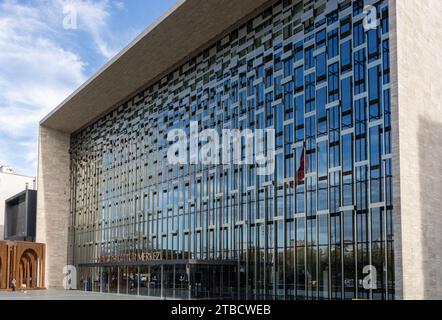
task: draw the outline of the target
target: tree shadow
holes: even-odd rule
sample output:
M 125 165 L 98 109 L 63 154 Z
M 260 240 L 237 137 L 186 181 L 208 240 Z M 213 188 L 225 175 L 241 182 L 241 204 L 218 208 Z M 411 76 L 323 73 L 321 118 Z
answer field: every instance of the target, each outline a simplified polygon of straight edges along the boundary
M 418 146 L 418 164 L 420 189 L 421 231 L 420 237 L 422 242 L 422 259 L 424 283 L 424 299 L 438 299 L 442 298 L 442 123 L 430 120 L 427 118 L 419 117 Z

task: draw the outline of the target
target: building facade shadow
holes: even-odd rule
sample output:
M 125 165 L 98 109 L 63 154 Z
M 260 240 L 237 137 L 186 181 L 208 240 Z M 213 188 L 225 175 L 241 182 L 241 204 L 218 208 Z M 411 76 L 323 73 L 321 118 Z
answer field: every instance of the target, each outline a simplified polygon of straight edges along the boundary
M 438 299 L 442 297 L 442 270 L 439 268 L 442 264 L 442 181 L 439 176 L 442 171 L 442 123 L 432 121 L 427 118 L 419 117 L 419 123 L 418 140 L 419 144 L 418 157 L 419 179 L 420 189 L 421 223 L 422 259 L 424 283 L 424 288 L 431 288 L 431 290 L 425 290 L 425 299 Z

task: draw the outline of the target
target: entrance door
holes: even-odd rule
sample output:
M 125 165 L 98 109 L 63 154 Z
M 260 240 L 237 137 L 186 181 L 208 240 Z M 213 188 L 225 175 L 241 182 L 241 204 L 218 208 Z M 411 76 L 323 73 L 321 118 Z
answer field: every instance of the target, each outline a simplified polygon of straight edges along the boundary
M 107 268 L 102 268 L 101 277 L 101 292 L 104 293 L 109 293 L 109 268 L 105 267 Z
M 118 267 L 113 267 L 109 268 L 109 273 L 108 278 L 109 276 L 109 293 L 118 293 Z
M 128 268 L 125 266 L 121 267 L 119 267 L 119 294 L 128 294 L 128 272 L 127 273 Z
M 140 269 L 139 276 L 139 295 L 144 296 L 150 296 L 150 267 L 148 266 L 140 266 L 139 271 Z
M 166 265 L 164 266 L 163 267 L 163 297 L 168 298 L 174 298 L 174 293 L 175 295 L 174 288 L 175 284 L 174 267 L 173 265 Z
M 101 290 L 101 268 L 97 267 L 98 268 L 92 268 L 92 273 L 91 271 L 92 277 L 92 291 L 95 292 L 99 293 Z
M 187 300 L 189 297 L 189 281 L 186 268 L 186 265 L 176 265 L 175 270 L 175 298 L 178 299 Z
M 93 277 L 91 274 L 91 270 L 94 271 L 90 268 L 84 267 L 80 267 L 79 270 L 78 277 L 77 282 L 78 280 L 78 290 L 87 292 L 92 291 L 92 283 Z M 19 274 L 23 273 L 22 272 L 21 269 L 20 267 Z M 21 277 L 20 275 L 19 280 Z
M 162 288 L 161 281 L 162 281 L 161 274 L 161 266 L 151 266 L 149 276 L 148 274 L 149 290 L 150 296 L 157 297 L 161 297 L 161 286 Z
M 138 267 L 136 266 L 132 266 L 128 267 L 128 294 L 131 295 L 138 295 L 139 278 Z
M 193 265 L 191 268 L 191 292 L 192 298 L 199 299 L 210 299 L 210 292 L 208 286 L 209 279 L 210 275 L 209 274 L 209 270 L 208 266 L 204 265 Z

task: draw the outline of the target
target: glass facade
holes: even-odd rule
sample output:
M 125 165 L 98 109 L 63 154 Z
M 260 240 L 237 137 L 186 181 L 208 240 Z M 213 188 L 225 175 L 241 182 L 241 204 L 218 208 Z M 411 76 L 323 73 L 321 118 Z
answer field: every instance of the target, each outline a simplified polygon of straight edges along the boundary
M 71 137 L 71 213 L 69 258 L 79 269 L 78 284 L 84 290 L 182 298 L 275 299 L 394 299 L 392 167 L 388 1 L 370 1 L 376 10 L 379 25 L 367 31 L 364 27 L 364 1 L 298 1 L 284 0 L 267 9 L 159 81 L 99 120 Z M 184 129 L 190 136 L 190 121 L 197 121 L 201 129 L 213 128 L 221 135 L 222 129 L 276 129 L 275 173 L 268 176 L 257 175 L 257 165 L 170 165 L 167 160 L 168 134 L 173 129 Z M 368 266 L 377 273 L 367 288 Z

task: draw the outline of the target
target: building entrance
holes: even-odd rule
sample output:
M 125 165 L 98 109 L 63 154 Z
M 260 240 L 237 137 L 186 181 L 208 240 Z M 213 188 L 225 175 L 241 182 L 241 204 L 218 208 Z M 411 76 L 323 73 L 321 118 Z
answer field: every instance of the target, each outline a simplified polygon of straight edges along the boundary
M 236 264 L 204 264 L 182 263 L 172 264 L 170 262 L 163 264 L 118 265 L 112 266 L 107 265 L 95 266 L 79 266 L 78 288 L 81 290 L 98 292 L 134 295 L 155 297 L 165 299 L 237 299 L 237 293 Z

